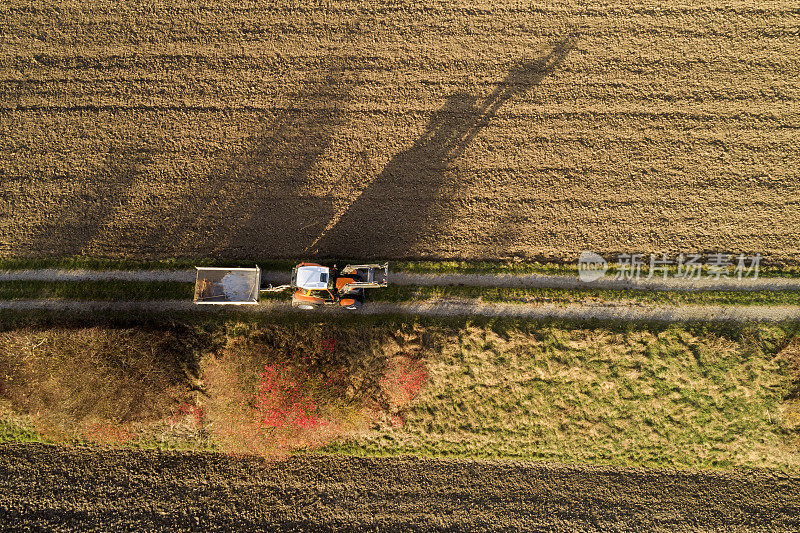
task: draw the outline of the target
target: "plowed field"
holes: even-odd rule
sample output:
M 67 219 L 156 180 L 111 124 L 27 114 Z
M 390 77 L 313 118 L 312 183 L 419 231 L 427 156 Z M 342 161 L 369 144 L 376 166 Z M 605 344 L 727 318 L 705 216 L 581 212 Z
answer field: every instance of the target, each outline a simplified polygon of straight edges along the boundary
M 656 1 L 588 6 L 582 2 L 514 2 L 458 1 L 370 3 L 337 0 L 329 3 L 199 2 L 7 3 L 0 8 L 0 255 L 80 254 L 125 257 L 219 256 L 229 258 L 268 258 L 305 256 L 575 259 L 578 250 L 664 252 L 707 250 L 758 252 L 773 260 L 796 264 L 800 250 L 799 110 L 800 12 L 793 2 L 704 1 L 672 6 Z
M 788 531 L 800 528 L 800 496 L 797 476 L 759 471 L 734 471 L 726 473 L 586 467 L 525 463 L 329 457 L 299 457 L 273 463 L 260 459 L 234 459 L 221 455 L 72 450 L 31 445 L 16 446 L 0 445 L 0 517 L 5 525 L 18 529 L 143 530 L 197 530 L 266 529 L 272 531 L 345 530 L 416 531 L 486 531 L 509 530 L 546 531 L 685 531 L 710 530 L 739 531 Z

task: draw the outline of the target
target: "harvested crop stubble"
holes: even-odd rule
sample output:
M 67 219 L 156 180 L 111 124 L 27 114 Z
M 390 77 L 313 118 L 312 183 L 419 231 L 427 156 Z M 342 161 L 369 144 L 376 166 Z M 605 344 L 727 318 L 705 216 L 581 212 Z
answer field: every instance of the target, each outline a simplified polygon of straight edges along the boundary
M 573 260 L 579 250 L 669 252 L 715 249 L 763 253 L 770 260 L 796 264 L 800 243 L 795 221 L 800 217 L 798 81 L 793 69 L 800 58 L 800 20 L 791 2 L 743 3 L 711 1 L 667 8 L 661 2 L 590 7 L 577 3 L 455 2 L 371 4 L 343 1 L 306 6 L 249 2 L 201 4 L 132 2 L 117 6 L 101 2 L 36 6 L 15 2 L 4 6 L 0 51 L 0 255 L 83 254 L 125 257 L 223 256 L 229 258 L 320 256 L 493 258 L 516 256 Z

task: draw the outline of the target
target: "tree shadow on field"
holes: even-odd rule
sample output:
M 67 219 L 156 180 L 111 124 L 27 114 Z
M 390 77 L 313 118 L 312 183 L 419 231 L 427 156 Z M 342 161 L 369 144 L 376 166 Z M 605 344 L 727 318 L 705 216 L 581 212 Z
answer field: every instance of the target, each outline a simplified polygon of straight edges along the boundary
M 446 174 L 453 169 L 453 165 L 506 102 L 536 86 L 561 63 L 575 44 L 575 37 L 571 36 L 559 42 L 545 55 L 535 60 L 523 62 L 511 70 L 490 95 L 482 100 L 472 96 L 458 93 L 449 97 L 443 107 L 433 115 L 423 135 L 408 149 L 393 157 L 366 190 L 330 220 L 328 227 L 308 249 L 312 254 L 324 257 L 398 258 L 415 256 L 410 252 L 427 229 L 445 222 L 448 216 L 441 204 L 460 188 L 458 183 L 452 183 Z
M 323 258 L 399 258 L 420 255 L 419 250 L 440 249 L 436 229 L 454 216 L 445 205 L 467 184 L 459 183 L 456 161 L 510 99 L 536 86 L 558 66 L 573 46 L 574 39 L 568 37 L 539 59 L 521 62 L 509 71 L 489 96 L 481 99 L 460 92 L 449 97 L 442 108 L 433 113 L 423 135 L 409 148 L 395 156 L 379 171 L 372 171 L 370 160 L 355 148 L 363 139 L 341 137 L 348 120 L 347 105 L 359 81 L 345 59 L 323 58 L 313 65 L 305 81 L 289 82 L 288 105 L 241 112 L 250 120 L 260 121 L 259 132 L 239 142 L 236 154 L 222 162 L 202 166 L 215 170 L 198 172 L 164 164 L 170 156 L 168 139 L 120 145 L 110 150 L 100 166 L 83 176 L 66 176 L 67 182 L 90 184 L 86 189 L 71 188 L 54 203 L 25 246 L 45 255 L 83 254 L 134 257 L 215 257 L 231 259 L 288 258 L 311 255 Z M 200 114 L 186 123 L 205 132 L 207 116 Z M 234 122 L 225 109 L 214 114 L 226 128 Z M 166 168 L 168 180 L 159 190 L 159 170 Z M 131 134 L 149 138 L 134 125 Z
M 347 71 L 335 58 L 324 62 L 291 100 L 291 107 L 280 112 L 262 132 L 247 139 L 242 155 L 231 161 L 223 171 L 208 175 L 201 193 L 202 199 L 194 210 L 184 210 L 175 235 L 175 240 L 185 239 L 179 248 L 187 254 L 228 258 L 294 257 L 317 236 L 316 228 L 306 224 L 310 220 L 332 217 L 332 203 L 321 192 L 327 188 L 323 172 L 318 172 L 318 165 L 330 148 L 346 119 L 344 105 L 349 99 L 356 81 L 347 79 Z
M 38 254 L 67 256 L 80 254 L 133 257 L 220 257 L 224 258 L 295 257 L 319 234 L 318 226 L 307 226 L 309 220 L 326 220 L 333 216 L 333 204 L 324 192 L 329 186 L 319 168 L 320 159 L 331 154 L 331 146 L 347 116 L 344 107 L 356 83 L 339 58 L 323 58 L 311 66 L 306 80 L 288 82 L 287 105 L 247 113 L 263 124 L 260 131 L 241 141 L 235 155 L 211 164 L 212 169 L 204 174 L 180 176 L 180 169 L 170 176 L 178 186 L 166 182 L 162 197 L 152 192 L 164 159 L 169 157 L 168 142 L 153 144 L 143 141 L 116 145 L 110 149 L 100 164 L 77 175 L 63 177 L 67 193 L 56 199 L 30 237 L 30 246 Z M 205 119 L 200 115 L 192 119 L 199 123 Z M 222 123 L 234 120 L 223 115 Z M 137 125 L 133 125 L 134 137 L 138 132 Z
M 115 215 L 124 203 L 128 193 L 143 175 L 159 149 L 139 143 L 120 143 L 109 148 L 98 168 L 92 171 L 92 183 L 97 185 L 90 191 L 80 194 L 74 194 L 62 199 L 54 206 L 48 208 L 44 221 L 37 225 L 30 239 L 31 245 L 35 253 L 47 255 L 72 255 L 85 253 L 113 220 Z M 65 176 L 60 179 L 75 183 L 83 181 L 77 176 Z

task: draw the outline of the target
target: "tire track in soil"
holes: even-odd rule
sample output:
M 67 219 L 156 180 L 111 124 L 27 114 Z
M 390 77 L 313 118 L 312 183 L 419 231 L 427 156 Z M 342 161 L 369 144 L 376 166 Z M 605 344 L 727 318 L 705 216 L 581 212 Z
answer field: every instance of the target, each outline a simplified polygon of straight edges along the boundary
M 539 305 L 529 304 L 484 302 L 476 299 L 440 298 L 416 302 L 391 303 L 383 302 L 366 302 L 358 313 L 371 315 L 400 314 L 447 317 L 468 316 L 479 316 L 534 319 L 543 318 L 586 319 L 674 322 L 693 321 L 731 321 L 735 322 L 800 320 L 800 306 L 739 306 L 689 305 L 679 306 L 632 304 L 623 302 L 609 302 L 602 304 L 547 304 Z M 75 313 L 126 312 L 225 312 L 229 311 L 262 313 L 267 312 L 294 312 L 289 301 L 266 301 L 256 305 L 224 306 L 199 306 L 188 300 L 138 301 L 43 300 L 12 300 L 0 301 L 0 310 L 16 311 L 43 310 Z M 345 312 L 337 307 L 303 312 L 325 314 Z
M 251 457 L 235 458 L 223 454 L 70 448 L 30 444 L 26 445 L 0 445 L 0 521 L 16 529 L 147 530 L 198 530 L 265 529 L 277 531 L 352 529 L 394 531 L 425 530 L 487 531 L 500 529 L 537 531 L 588 530 L 643 531 L 712 529 L 730 531 L 787 531 L 800 529 L 800 475 L 763 470 L 690 471 L 584 466 L 526 462 L 298 455 L 282 461 Z
M 729 279 L 713 280 L 709 279 L 687 280 L 673 278 L 663 279 L 619 280 L 608 277 L 589 283 L 581 282 L 576 276 L 535 274 L 470 274 L 450 273 L 446 274 L 390 272 L 391 284 L 425 286 L 464 286 L 522 288 L 601 289 L 628 289 L 685 291 L 708 290 L 743 291 L 780 290 L 800 290 L 800 279 L 785 278 Z M 0 271 L 0 281 L 75 281 L 160 281 L 191 282 L 195 281 L 195 270 L 79 270 L 38 269 L 34 270 L 12 270 Z M 276 284 L 290 283 L 289 272 L 264 270 L 262 274 L 262 282 Z

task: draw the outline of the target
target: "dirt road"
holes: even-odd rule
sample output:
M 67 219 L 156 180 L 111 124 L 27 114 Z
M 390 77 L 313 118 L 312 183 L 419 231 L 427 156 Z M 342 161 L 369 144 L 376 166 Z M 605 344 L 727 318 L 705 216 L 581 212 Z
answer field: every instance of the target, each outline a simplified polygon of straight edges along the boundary
M 660 279 L 618 280 L 608 276 L 589 283 L 582 282 L 574 275 L 555 275 L 533 274 L 516 275 L 508 274 L 469 274 L 453 273 L 441 274 L 398 272 L 390 272 L 390 283 L 399 285 L 436 286 L 457 285 L 487 287 L 553 288 L 574 289 L 588 288 L 593 289 L 631 289 L 685 291 L 708 290 L 752 291 L 759 290 L 800 290 L 800 279 L 784 278 L 730 279 L 722 278 L 718 280 L 703 278 L 695 280 L 685 280 L 677 278 Z M 194 282 L 196 270 L 109 270 L 105 271 L 85 270 L 37 269 L 39 270 L 26 270 L 0 271 L 0 281 L 25 280 L 48 281 L 101 281 L 108 280 L 131 281 L 163 281 Z M 281 271 L 262 271 L 262 282 L 277 284 L 290 283 L 290 273 Z
M 677 306 L 611 302 L 596 304 L 528 304 L 484 302 L 480 300 L 456 298 L 439 298 L 415 302 L 390 303 L 386 302 L 368 302 L 359 310 L 359 314 L 405 314 L 426 316 L 480 316 L 534 319 L 552 317 L 570 319 L 617 319 L 621 320 L 678 322 L 687 321 L 776 321 L 800 319 L 800 306 L 746 306 L 690 305 Z M 144 301 L 116 301 L 54 300 L 0 300 L 0 310 L 40 310 L 63 311 L 75 313 L 100 313 L 106 311 L 145 312 L 168 312 L 172 311 L 201 312 L 287 312 L 292 310 L 289 301 L 266 301 L 256 305 L 238 306 L 234 309 L 223 306 L 199 306 L 188 300 Z M 305 313 L 343 313 L 342 309 L 328 308 Z
M 391 531 L 437 530 L 441 531 L 544 530 L 686 531 L 709 530 L 742 531 L 787 531 L 800 529 L 800 476 L 762 471 L 690 472 L 525 463 L 403 458 L 365 458 L 300 456 L 276 463 L 254 458 L 233 459 L 224 455 L 127 451 L 73 450 L 35 445 L 0 445 L 0 522 L 15 529 L 147 530 L 193 530 L 268 529 L 274 531 L 355 529 Z
M 383 302 L 367 302 L 360 312 L 364 314 L 391 314 L 398 313 L 437 316 L 457 316 L 472 315 L 535 318 L 547 317 L 674 321 L 693 320 L 770 321 L 800 319 L 800 306 L 786 306 L 660 305 L 623 302 L 548 304 L 495 303 L 462 298 L 440 298 L 414 302 L 391 303 Z M 784 278 L 762 278 L 754 280 L 728 280 L 687 282 L 680 279 L 624 281 L 609 278 L 583 284 L 576 277 L 541 275 L 419 274 L 399 272 L 391 274 L 391 282 L 400 285 L 458 285 L 496 287 L 590 288 L 664 290 L 800 290 L 800 280 Z M 195 270 L 103 271 L 42 269 L 0 272 L 0 281 L 29 280 L 69 282 L 114 280 L 131 281 L 194 281 Z M 134 311 L 172 311 L 215 312 L 226 308 L 198 306 L 188 301 L 138 301 L 120 302 L 53 300 L 0 301 L 0 309 L 18 310 L 33 309 L 65 310 L 73 312 L 95 312 L 107 310 Z M 255 312 L 291 311 L 288 301 L 265 301 L 256 306 L 244 306 L 237 310 Z M 286 272 L 263 271 L 262 283 L 287 284 L 289 276 Z

